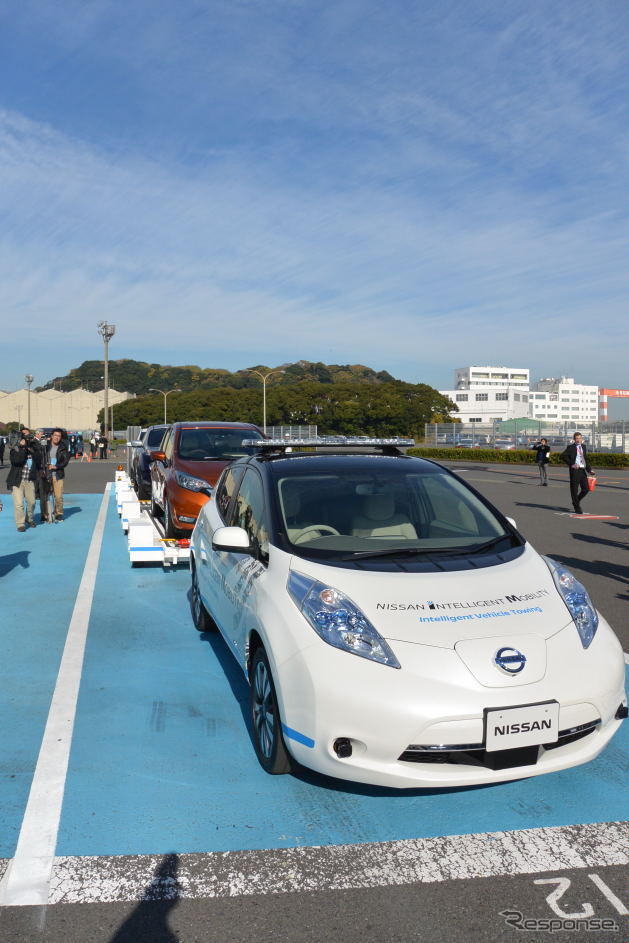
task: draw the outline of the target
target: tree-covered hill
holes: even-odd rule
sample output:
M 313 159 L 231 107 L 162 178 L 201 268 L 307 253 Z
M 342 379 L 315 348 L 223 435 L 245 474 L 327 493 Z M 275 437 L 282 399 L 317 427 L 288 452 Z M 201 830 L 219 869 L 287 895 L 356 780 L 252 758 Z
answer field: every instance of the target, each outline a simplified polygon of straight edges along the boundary
M 262 390 L 261 378 L 254 371 L 274 374 L 266 383 L 267 425 L 317 425 L 322 434 L 392 435 L 396 434 L 423 435 L 424 422 L 448 421 L 457 406 L 426 384 L 412 384 L 397 380 L 385 371 L 377 372 L 363 365 L 329 365 L 304 361 L 272 367 L 261 365 L 232 373 L 226 370 L 200 367 L 195 365 L 171 366 L 122 359 L 109 362 L 110 387 L 135 394 L 136 398 L 115 406 L 115 428 L 163 422 L 164 397 L 150 390 L 181 390 L 168 396 L 168 420 L 230 420 L 263 423 Z M 68 391 L 82 386 L 93 391 L 102 389 L 103 361 L 86 361 L 64 377 L 57 377 L 40 389 L 54 388 Z
M 309 381 L 325 384 L 344 382 L 358 382 L 372 384 L 393 382 L 394 378 L 385 371 L 377 372 L 363 365 L 329 365 L 304 361 L 271 368 L 261 365 L 231 373 L 224 369 L 204 368 L 194 365 L 173 366 L 154 364 L 127 359 L 109 361 L 109 384 L 115 389 L 140 395 L 148 392 L 150 388 L 166 390 L 179 387 L 182 391 L 205 390 L 229 387 L 235 389 L 255 388 L 260 385 L 260 378 L 252 371 L 257 370 L 265 374 L 271 369 L 275 372 L 268 385 L 286 385 Z M 93 391 L 101 389 L 103 384 L 103 362 L 98 360 L 85 361 L 65 376 L 52 379 L 38 390 L 54 388 L 64 391 L 72 390 L 82 386 Z
M 457 409 L 450 400 L 426 384 L 410 384 L 399 381 L 384 383 L 346 382 L 324 383 L 306 380 L 290 384 L 268 384 L 266 393 L 267 425 L 302 425 L 317 424 L 320 434 L 370 435 L 378 436 L 399 435 L 423 436 L 425 422 L 450 421 L 450 414 Z M 256 388 L 222 387 L 171 394 L 168 398 L 168 421 L 225 420 L 253 422 L 261 426 L 263 422 L 262 388 L 259 381 Z M 115 427 L 144 426 L 162 422 L 164 401 L 161 395 L 153 393 L 123 402 L 115 407 Z

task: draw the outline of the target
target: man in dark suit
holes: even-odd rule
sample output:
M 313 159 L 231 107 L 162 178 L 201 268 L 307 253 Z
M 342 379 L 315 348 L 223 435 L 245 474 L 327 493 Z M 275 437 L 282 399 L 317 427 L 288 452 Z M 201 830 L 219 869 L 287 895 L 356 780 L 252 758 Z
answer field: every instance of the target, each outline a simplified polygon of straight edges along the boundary
M 587 449 L 581 434 L 577 432 L 573 437 L 573 441 L 566 448 L 560 457 L 569 467 L 571 496 L 575 513 L 583 514 L 580 504 L 583 499 L 589 492 L 587 476 L 593 472 L 587 457 Z

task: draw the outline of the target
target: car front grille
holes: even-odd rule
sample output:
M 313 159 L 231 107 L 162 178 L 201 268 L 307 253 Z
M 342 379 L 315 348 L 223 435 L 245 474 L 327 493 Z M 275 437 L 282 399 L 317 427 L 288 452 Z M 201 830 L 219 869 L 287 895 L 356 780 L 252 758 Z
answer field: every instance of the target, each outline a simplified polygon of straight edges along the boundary
M 397 759 L 402 762 L 480 766 L 490 769 L 499 770 L 537 764 L 540 749 L 537 745 L 489 752 L 485 750 L 482 744 L 441 745 L 433 746 L 410 744 Z M 560 731 L 556 742 L 543 744 L 543 750 L 551 750 L 579 740 L 589 735 L 602 723 L 598 719 L 575 727 Z

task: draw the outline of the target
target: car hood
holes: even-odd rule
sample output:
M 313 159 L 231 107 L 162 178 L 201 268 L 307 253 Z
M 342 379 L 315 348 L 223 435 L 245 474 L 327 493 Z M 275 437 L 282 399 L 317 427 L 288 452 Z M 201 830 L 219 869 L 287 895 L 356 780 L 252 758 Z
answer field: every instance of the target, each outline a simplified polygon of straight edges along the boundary
M 343 592 L 361 609 L 381 635 L 388 640 L 451 648 L 464 640 L 531 635 L 547 639 L 572 622 L 569 612 L 556 588 L 548 566 L 529 544 L 516 560 L 483 569 L 440 573 L 380 573 L 330 567 L 296 557 L 291 559 L 291 568 Z

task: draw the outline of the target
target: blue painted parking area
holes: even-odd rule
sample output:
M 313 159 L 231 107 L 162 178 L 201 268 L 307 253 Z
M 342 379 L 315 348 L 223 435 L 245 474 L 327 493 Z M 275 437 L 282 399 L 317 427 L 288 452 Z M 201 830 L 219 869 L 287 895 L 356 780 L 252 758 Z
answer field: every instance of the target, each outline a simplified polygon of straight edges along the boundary
M 197 634 L 190 613 L 188 568 L 131 567 L 112 494 L 109 501 L 89 624 L 55 855 L 60 856 L 131 855 L 228 851 L 375 842 L 623 820 L 627 814 L 626 771 L 629 755 L 629 735 L 626 724 L 600 758 L 584 767 L 523 781 L 468 789 L 398 792 L 354 786 L 308 774 L 271 778 L 260 769 L 247 731 L 247 685 L 219 636 Z M 65 638 L 101 501 L 100 495 L 73 495 L 68 501 L 67 521 L 18 535 L 6 507 L 0 522 L 3 621 L 0 702 L 3 720 L 0 789 L 0 858 L 10 858 L 14 854 Z

